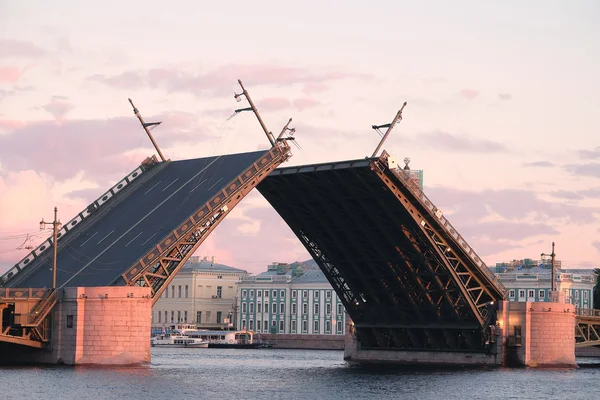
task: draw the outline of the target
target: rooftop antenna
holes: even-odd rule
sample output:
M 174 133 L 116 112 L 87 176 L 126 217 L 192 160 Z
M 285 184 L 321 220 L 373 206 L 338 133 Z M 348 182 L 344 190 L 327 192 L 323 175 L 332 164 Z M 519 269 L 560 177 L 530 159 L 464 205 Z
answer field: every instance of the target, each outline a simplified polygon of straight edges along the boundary
M 250 105 L 248 108 L 236 109 L 234 113 L 238 113 L 244 111 L 253 111 L 256 116 L 268 139 L 271 144 L 271 146 L 275 146 L 276 141 L 273 134 L 267 128 L 258 112 L 258 111 L 250 97 L 248 92 L 244 87 L 241 80 L 238 79 L 238 83 L 239 83 L 242 89 L 242 93 L 238 94 L 234 92 L 234 97 L 239 103 L 241 100 L 241 96 L 245 97 Z
M 166 161 L 166 160 L 154 139 L 150 132 L 148 128 L 152 126 L 156 126 L 162 123 L 160 122 L 152 122 L 148 123 L 144 122 L 144 121 L 138 110 L 134 105 L 131 99 L 129 97 L 128 99 L 133 108 L 134 113 L 136 117 L 137 117 L 141 124 L 151 141 L 163 162 Z
M 371 157 L 376 157 L 377 154 L 386 140 L 394 126 L 402 120 L 402 112 L 407 104 L 405 101 L 401 108 L 397 113 L 392 122 L 388 124 L 378 125 L 372 125 L 372 128 L 378 132 L 379 134 L 383 136 Z M 387 128 L 386 132 L 383 135 L 380 130 L 382 128 Z

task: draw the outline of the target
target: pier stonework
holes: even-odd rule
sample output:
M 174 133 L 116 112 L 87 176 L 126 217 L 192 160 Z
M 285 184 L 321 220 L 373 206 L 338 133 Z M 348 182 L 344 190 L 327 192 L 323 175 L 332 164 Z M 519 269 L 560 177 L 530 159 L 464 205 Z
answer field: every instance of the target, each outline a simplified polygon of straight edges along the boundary
M 90 364 L 113 365 L 128 365 L 150 363 L 151 301 L 150 288 L 140 287 L 77 287 L 61 289 L 58 302 L 53 312 L 52 337 L 50 346 L 46 349 L 30 350 L 14 356 L 12 361 L 25 362 L 76 365 Z
M 504 301 L 500 303 L 499 318 L 499 324 L 506 347 L 505 364 L 509 366 L 548 367 L 577 367 L 575 356 L 575 328 L 576 314 L 574 305 L 560 302 L 512 302 Z

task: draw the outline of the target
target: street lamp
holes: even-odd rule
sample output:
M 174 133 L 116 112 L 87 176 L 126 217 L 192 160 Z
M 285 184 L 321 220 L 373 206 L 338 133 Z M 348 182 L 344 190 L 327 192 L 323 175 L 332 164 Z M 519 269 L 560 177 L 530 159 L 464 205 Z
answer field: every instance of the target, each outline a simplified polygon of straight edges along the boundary
M 555 270 L 554 272 L 555 266 L 555 254 L 554 247 L 555 249 L 555 244 L 556 243 L 552 242 L 552 253 L 550 254 L 542 253 L 541 256 L 542 258 L 547 256 L 551 257 L 551 292 L 554 292 L 555 288 L 554 289 L 555 283 L 555 276 L 554 278 Z
M 51 224 L 53 231 L 53 269 L 52 267 L 53 273 L 53 284 L 52 288 L 56 290 L 57 284 L 57 243 L 58 231 L 61 229 L 62 225 L 57 218 L 57 206 L 54 209 L 54 221 L 52 222 L 46 223 L 43 218 L 40 222 L 40 230 L 46 229 L 46 224 Z

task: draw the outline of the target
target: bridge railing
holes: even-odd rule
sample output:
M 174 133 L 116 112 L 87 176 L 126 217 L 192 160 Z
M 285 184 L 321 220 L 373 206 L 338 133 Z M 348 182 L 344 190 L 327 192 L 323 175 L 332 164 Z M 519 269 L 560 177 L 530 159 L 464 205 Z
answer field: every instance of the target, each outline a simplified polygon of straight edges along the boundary
M 52 289 L 23 288 L 0 288 L 0 300 L 18 300 L 20 299 L 24 300 L 29 299 L 33 299 L 38 300 L 46 297 Z
M 409 173 L 400 168 L 390 168 L 390 171 L 404 183 L 406 187 L 410 190 L 418 201 L 433 215 L 437 218 L 438 222 L 463 250 L 486 276 L 506 295 L 508 291 L 498 278 L 487 266 L 483 260 L 479 257 L 475 251 L 466 241 L 443 215 L 442 211 L 436 207 L 432 201 L 428 198 L 420 187 Z
M 64 225 L 57 234 L 57 241 L 72 230 L 79 226 L 81 222 L 95 212 L 119 192 L 153 166 L 158 162 L 155 155 L 147 158 L 141 165 L 127 175 L 78 214 Z M 26 256 L 0 277 L 0 287 L 6 286 L 7 282 L 13 278 L 24 269 L 30 265 L 45 252 L 53 247 L 53 240 L 51 236 L 40 244 Z
M 576 308 L 576 314 L 577 316 L 596 317 L 600 317 L 600 309 L 579 308 L 578 308 Z

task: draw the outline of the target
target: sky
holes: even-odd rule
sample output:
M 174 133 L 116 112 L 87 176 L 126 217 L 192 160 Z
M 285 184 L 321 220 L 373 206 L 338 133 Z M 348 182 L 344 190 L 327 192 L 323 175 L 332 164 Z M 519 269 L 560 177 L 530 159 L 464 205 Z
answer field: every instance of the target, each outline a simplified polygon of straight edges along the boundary
M 557 258 L 568 268 L 600 268 L 600 123 L 596 117 L 600 104 L 600 3 L 596 1 L 437 1 L 419 2 L 399 1 L 360 2 L 306 1 L 294 3 L 267 0 L 215 2 L 172 1 L 32 1 L 0 0 L 0 271 L 10 268 L 29 252 L 21 247 L 38 244 L 48 232 L 38 232 L 40 218 L 51 219 L 54 205 L 58 207 L 60 220 L 67 221 L 154 152 L 126 99 L 131 98 L 146 120 L 164 122 L 152 132 L 165 155 L 174 160 L 267 149 L 269 144 L 256 119 L 248 112 L 226 120 L 239 105 L 232 97 L 240 78 L 250 93 L 269 129 L 277 133 L 291 116 L 300 147 L 286 165 L 364 158 L 372 153 L 380 139 L 370 125 L 389 123 L 404 101 L 408 102 L 401 121 L 383 148 L 398 158 L 410 157 L 412 169 L 423 169 L 425 192 L 489 266 L 507 260 L 540 257 L 555 241 Z M 310 257 L 288 227 L 257 191 L 253 191 L 217 228 L 195 254 L 256 273 L 271 263 L 305 260 Z

